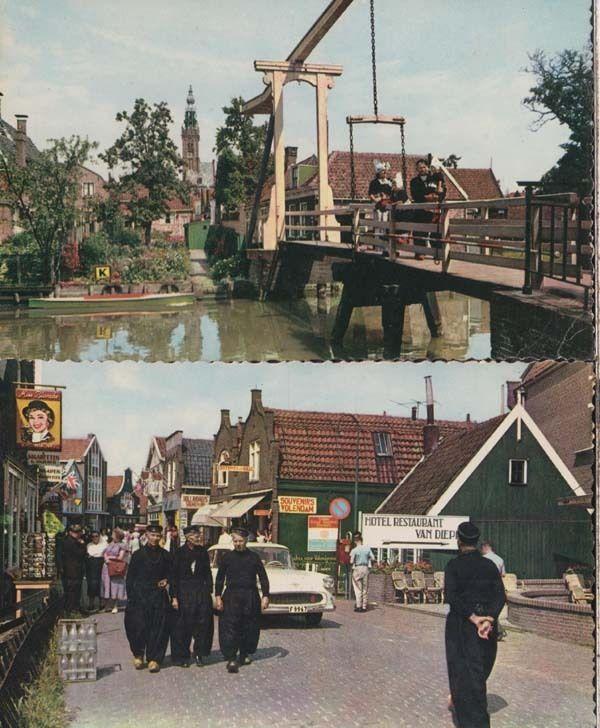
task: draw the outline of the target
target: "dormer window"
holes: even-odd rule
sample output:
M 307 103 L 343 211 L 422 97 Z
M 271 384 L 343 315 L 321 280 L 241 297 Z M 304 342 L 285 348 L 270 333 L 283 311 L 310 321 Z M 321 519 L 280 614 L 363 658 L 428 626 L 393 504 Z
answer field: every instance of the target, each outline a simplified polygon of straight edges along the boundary
M 375 452 L 377 457 L 390 457 L 393 455 L 392 446 L 392 442 L 390 434 L 386 432 L 375 432 L 373 436 L 374 438 Z

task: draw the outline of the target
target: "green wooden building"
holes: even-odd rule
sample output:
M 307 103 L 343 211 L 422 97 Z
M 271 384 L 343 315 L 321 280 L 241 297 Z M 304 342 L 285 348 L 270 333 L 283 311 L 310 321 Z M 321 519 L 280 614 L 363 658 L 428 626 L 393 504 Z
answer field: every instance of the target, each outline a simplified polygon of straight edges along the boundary
M 591 506 L 591 495 L 578 481 L 520 401 L 508 414 L 481 423 L 468 432 L 459 433 L 447 438 L 407 476 L 377 509 L 378 513 L 429 515 L 466 515 L 479 526 L 483 539 L 490 541 L 505 561 L 507 571 L 517 574 L 518 579 L 558 578 L 570 565 L 593 565 L 592 521 L 586 505 Z M 436 570 L 441 569 L 457 552 L 432 551 L 416 554 L 430 559 Z M 582 417 L 590 416 L 584 410 Z

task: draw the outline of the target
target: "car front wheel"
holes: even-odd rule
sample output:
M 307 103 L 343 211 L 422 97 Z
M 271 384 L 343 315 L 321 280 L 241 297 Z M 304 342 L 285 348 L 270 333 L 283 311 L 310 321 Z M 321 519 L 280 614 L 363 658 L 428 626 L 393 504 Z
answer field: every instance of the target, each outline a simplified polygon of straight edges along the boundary
M 318 626 L 322 619 L 323 613 L 311 613 L 306 615 L 305 619 L 308 626 Z

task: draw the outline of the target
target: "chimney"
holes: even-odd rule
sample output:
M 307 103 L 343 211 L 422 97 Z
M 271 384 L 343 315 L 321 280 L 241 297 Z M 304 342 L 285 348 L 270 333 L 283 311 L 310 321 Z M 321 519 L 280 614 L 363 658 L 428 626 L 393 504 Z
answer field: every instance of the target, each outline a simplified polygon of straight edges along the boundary
M 253 409 L 257 408 L 258 409 L 262 409 L 262 391 L 259 389 L 251 389 L 251 408 Z
M 3 94 L 4 93 L 0 92 L 0 120 L 2 117 L 2 111 L 1 106 L 2 104 Z
M 467 423 L 471 423 L 471 417 L 470 413 L 467 413 L 466 416 L 466 421 Z
M 286 170 L 291 166 L 295 165 L 297 162 L 298 151 L 298 147 L 290 146 L 286 146 L 284 152 L 284 165 Z
M 27 115 L 16 115 L 17 123 L 17 132 L 15 137 L 16 153 L 16 161 L 19 167 L 24 167 L 26 164 L 26 150 L 27 128 Z
M 506 401 L 508 409 L 513 409 L 517 402 L 517 391 L 521 385 L 520 381 L 508 381 L 506 384 L 506 388 L 507 394 Z
M 427 423 L 423 429 L 423 445 L 425 457 L 429 455 L 438 447 L 440 434 L 439 427 L 435 424 L 433 390 L 431 376 L 425 376 L 426 392 Z
M 413 421 L 417 419 L 417 416 L 418 410 L 417 406 L 413 406 L 411 410 L 411 418 Z
M 229 428 L 231 427 L 230 416 L 230 410 L 228 409 L 221 409 L 221 427 L 225 427 Z

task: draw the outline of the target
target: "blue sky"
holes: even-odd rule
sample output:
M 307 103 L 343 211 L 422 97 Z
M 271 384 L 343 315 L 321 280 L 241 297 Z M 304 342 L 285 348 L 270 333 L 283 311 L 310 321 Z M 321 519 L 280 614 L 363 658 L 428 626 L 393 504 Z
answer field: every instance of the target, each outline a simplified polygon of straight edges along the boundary
M 51 0 L 0 0 L 0 90 L 4 91 L 3 116 L 12 121 L 15 113 L 28 113 L 30 134 L 41 146 L 46 138 L 78 133 L 99 141 L 103 149 L 118 135 L 115 112 L 131 106 L 135 97 L 168 101 L 177 122 L 172 132 L 178 141 L 188 84 L 194 85 L 201 127 L 201 154 L 204 161 L 211 159 L 215 129 L 223 119 L 221 108 L 234 95 L 252 96 L 262 89 L 260 75 L 253 71 L 253 59 L 283 59 L 327 4 L 325 0 L 171 0 L 165 3 L 154 0 Z M 568 132 L 554 123 L 535 133 L 528 130 L 534 116 L 520 105 L 533 79 L 523 71 L 528 62 L 527 53 L 539 48 L 552 54 L 565 48 L 583 48 L 589 35 L 589 0 L 432 0 L 420 4 L 386 0 L 376 0 L 380 112 L 406 115 L 408 152 L 462 155 L 461 166 L 493 166 L 504 188 L 513 188 L 516 178 L 536 179 L 556 161 Z M 344 73 L 330 94 L 330 149 L 347 149 L 346 114 L 371 113 L 368 8 L 367 0 L 355 0 L 309 60 L 343 64 Z M 312 91 L 306 84 L 286 86 L 286 143 L 299 146 L 302 155 L 315 149 L 315 117 Z M 369 130 L 362 128 L 356 146 L 365 151 L 392 151 L 399 148 L 397 134 L 388 128 Z
M 387 363 L 383 362 L 246 364 L 200 363 L 148 364 L 130 362 L 114 363 L 40 362 L 41 382 L 65 385 L 63 431 L 64 437 L 79 437 L 92 432 L 98 436 L 112 475 L 129 465 L 137 471 L 143 463 L 152 435 L 167 435 L 180 428 L 187 437 L 212 437 L 218 428 L 220 409 L 230 409 L 232 421 L 248 415 L 251 387 L 263 389 L 263 402 L 266 406 L 307 410 L 370 413 L 410 416 L 411 400 L 425 400 L 425 375 L 432 375 L 437 418 L 464 420 L 468 412 L 474 420 L 480 421 L 499 414 L 501 385 L 507 381 L 519 379 L 526 364 L 473 362 L 467 363 Z

